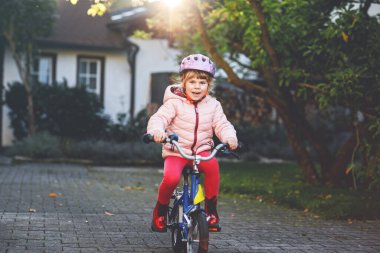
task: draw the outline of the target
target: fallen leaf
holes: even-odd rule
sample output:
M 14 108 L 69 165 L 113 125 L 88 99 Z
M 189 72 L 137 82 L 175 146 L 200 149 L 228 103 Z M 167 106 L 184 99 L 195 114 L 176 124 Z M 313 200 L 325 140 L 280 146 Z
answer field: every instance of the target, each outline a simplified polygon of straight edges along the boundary
M 114 214 L 110 212 L 106 211 L 105 210 L 105 214 L 109 216 L 113 216 Z
M 122 189 L 124 189 L 124 191 L 133 190 L 144 190 L 146 189 L 142 186 L 126 186 Z
M 52 198 L 55 198 L 59 195 L 57 193 L 51 192 L 53 193 L 49 193 L 48 196 Z

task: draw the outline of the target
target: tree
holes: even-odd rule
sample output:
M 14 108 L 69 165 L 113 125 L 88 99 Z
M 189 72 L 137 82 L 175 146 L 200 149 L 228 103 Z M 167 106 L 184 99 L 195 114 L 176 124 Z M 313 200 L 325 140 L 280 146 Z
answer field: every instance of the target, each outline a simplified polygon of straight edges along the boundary
M 87 10 L 87 14 L 93 17 L 97 16 L 102 16 L 109 8 L 111 4 L 112 0 L 91 0 L 91 4 L 89 5 L 89 9 Z M 77 4 L 79 0 L 70 0 L 70 3 L 74 5 L 76 5 Z
M 367 13 L 372 1 L 362 1 L 358 8 L 355 1 L 342 0 L 338 1 L 318 1 L 286 0 L 282 1 L 254 0 L 196 1 L 187 0 L 187 5 L 183 5 L 175 17 L 175 25 L 167 24 L 170 13 L 166 13 L 164 18 L 156 21 L 162 27 L 171 27 L 170 33 L 177 34 L 178 44 L 192 53 L 196 47 L 205 50 L 226 73 L 230 82 L 248 91 L 253 91 L 276 109 L 287 132 L 289 142 L 293 149 L 305 180 L 310 183 L 320 183 L 328 185 L 339 185 L 346 176 L 347 168 L 352 161 L 358 146 L 369 141 L 374 150 L 369 157 L 378 165 L 380 118 L 380 108 L 376 98 L 380 96 L 380 48 L 378 44 L 380 37 L 380 25 L 377 17 L 370 17 Z M 320 110 L 331 107 L 342 106 L 348 110 L 349 124 L 345 128 L 352 133 L 334 152 L 329 149 L 327 134 L 320 129 L 314 128 L 308 120 L 305 108 L 311 103 L 316 104 Z M 252 82 L 241 78 L 237 69 L 232 67 L 231 63 L 259 73 L 265 80 L 264 84 Z M 241 56 L 245 56 L 250 62 L 240 62 Z
M 364 165 L 368 167 L 368 175 L 373 174 L 373 168 L 378 168 L 380 161 L 380 108 L 377 99 L 380 94 L 380 48 L 377 44 L 380 40 L 380 28 L 379 17 L 369 17 L 368 10 L 375 0 L 346 0 L 322 1 L 284 0 L 280 1 L 264 0 L 243 0 L 205 1 L 183 0 L 183 4 L 174 11 L 169 8 L 162 10 L 165 14 L 150 21 L 152 27 L 156 24 L 161 31 L 166 28 L 166 32 L 187 53 L 193 53 L 195 49 L 202 50 L 213 58 L 217 64 L 227 75 L 231 83 L 262 98 L 274 108 L 281 118 L 305 180 L 310 183 L 321 183 L 327 185 L 341 185 L 349 173 L 359 147 L 368 147 L 362 159 Z M 320 109 L 343 107 L 347 112 L 345 130 L 350 132 L 350 136 L 334 150 L 330 150 L 328 134 L 325 130 L 316 128 L 308 119 L 306 108 L 311 104 Z M 239 75 L 242 70 L 257 71 L 266 82 L 258 83 L 244 79 Z M 241 62 L 242 57 L 250 61 Z
M 3 1 L 0 10 L 0 33 L 4 38 L 11 52 L 16 64 L 20 77 L 25 88 L 28 100 L 28 123 L 29 135 L 33 135 L 36 131 L 34 109 L 32 95 L 32 87 L 30 73 L 31 66 L 36 55 L 37 38 L 46 36 L 50 33 L 54 19 L 55 9 L 55 1 L 51 0 L 30 0 L 26 1 L 20 0 L 13 0 L 11 1 Z

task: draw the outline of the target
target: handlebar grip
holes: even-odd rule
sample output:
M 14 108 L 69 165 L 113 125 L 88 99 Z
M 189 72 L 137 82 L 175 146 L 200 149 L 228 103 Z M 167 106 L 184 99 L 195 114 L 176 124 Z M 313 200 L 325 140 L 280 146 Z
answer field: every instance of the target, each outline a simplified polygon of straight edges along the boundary
M 150 142 L 154 142 L 154 139 L 153 135 L 147 133 L 143 135 L 142 139 L 144 143 L 149 144 Z
M 174 141 L 172 140 L 177 141 L 178 141 L 179 138 L 177 134 L 175 133 L 170 134 L 168 137 L 170 140 L 170 141 Z
M 161 142 L 164 143 L 172 143 L 172 141 L 178 141 L 179 138 L 177 134 L 175 133 L 173 133 L 167 137 L 164 141 Z M 148 144 L 152 142 L 154 142 L 154 136 L 148 133 L 147 133 L 143 135 L 142 139 L 144 143 Z

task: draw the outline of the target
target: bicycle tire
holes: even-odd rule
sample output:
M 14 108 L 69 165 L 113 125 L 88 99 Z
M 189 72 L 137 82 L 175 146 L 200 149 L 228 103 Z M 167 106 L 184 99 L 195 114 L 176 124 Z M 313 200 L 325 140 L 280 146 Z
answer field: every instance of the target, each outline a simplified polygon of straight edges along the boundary
M 177 207 L 172 209 L 171 217 L 172 217 L 171 221 L 172 225 L 171 230 L 172 248 L 175 253 L 187 253 L 182 250 L 185 248 L 186 248 L 186 243 L 182 241 L 183 238 L 181 230 L 179 227 L 178 206 L 175 206 Z M 174 218 L 173 215 L 173 214 L 175 214 Z
M 185 253 L 187 252 L 183 250 L 186 248 L 186 243 L 181 240 L 183 239 L 181 231 L 178 226 L 174 227 L 173 226 L 172 233 L 172 248 L 175 253 Z
M 192 227 L 190 228 L 188 238 L 184 252 L 187 253 L 208 253 L 209 237 L 208 225 L 207 221 L 206 216 L 203 212 L 198 211 L 191 215 L 191 217 Z

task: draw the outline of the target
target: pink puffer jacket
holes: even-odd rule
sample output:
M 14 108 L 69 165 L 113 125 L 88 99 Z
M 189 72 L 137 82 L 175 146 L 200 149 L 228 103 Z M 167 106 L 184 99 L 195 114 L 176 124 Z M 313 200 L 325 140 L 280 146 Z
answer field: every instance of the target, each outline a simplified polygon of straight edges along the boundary
M 231 123 L 227 120 L 219 101 L 208 95 L 198 103 L 192 103 L 180 94 L 182 90 L 180 85 L 172 85 L 167 87 L 164 96 L 164 103 L 155 114 L 150 117 L 147 128 L 147 133 L 152 133 L 157 130 L 164 132 L 166 130 L 167 134 L 176 133 L 179 137 L 179 143 L 188 155 L 197 154 L 203 151 L 212 149 L 213 144 L 212 138 L 214 132 L 221 142 L 226 143 L 227 139 L 231 137 L 237 139 L 235 130 Z M 167 156 L 180 156 L 177 150 L 170 144 L 164 144 L 162 154 L 164 158 Z

